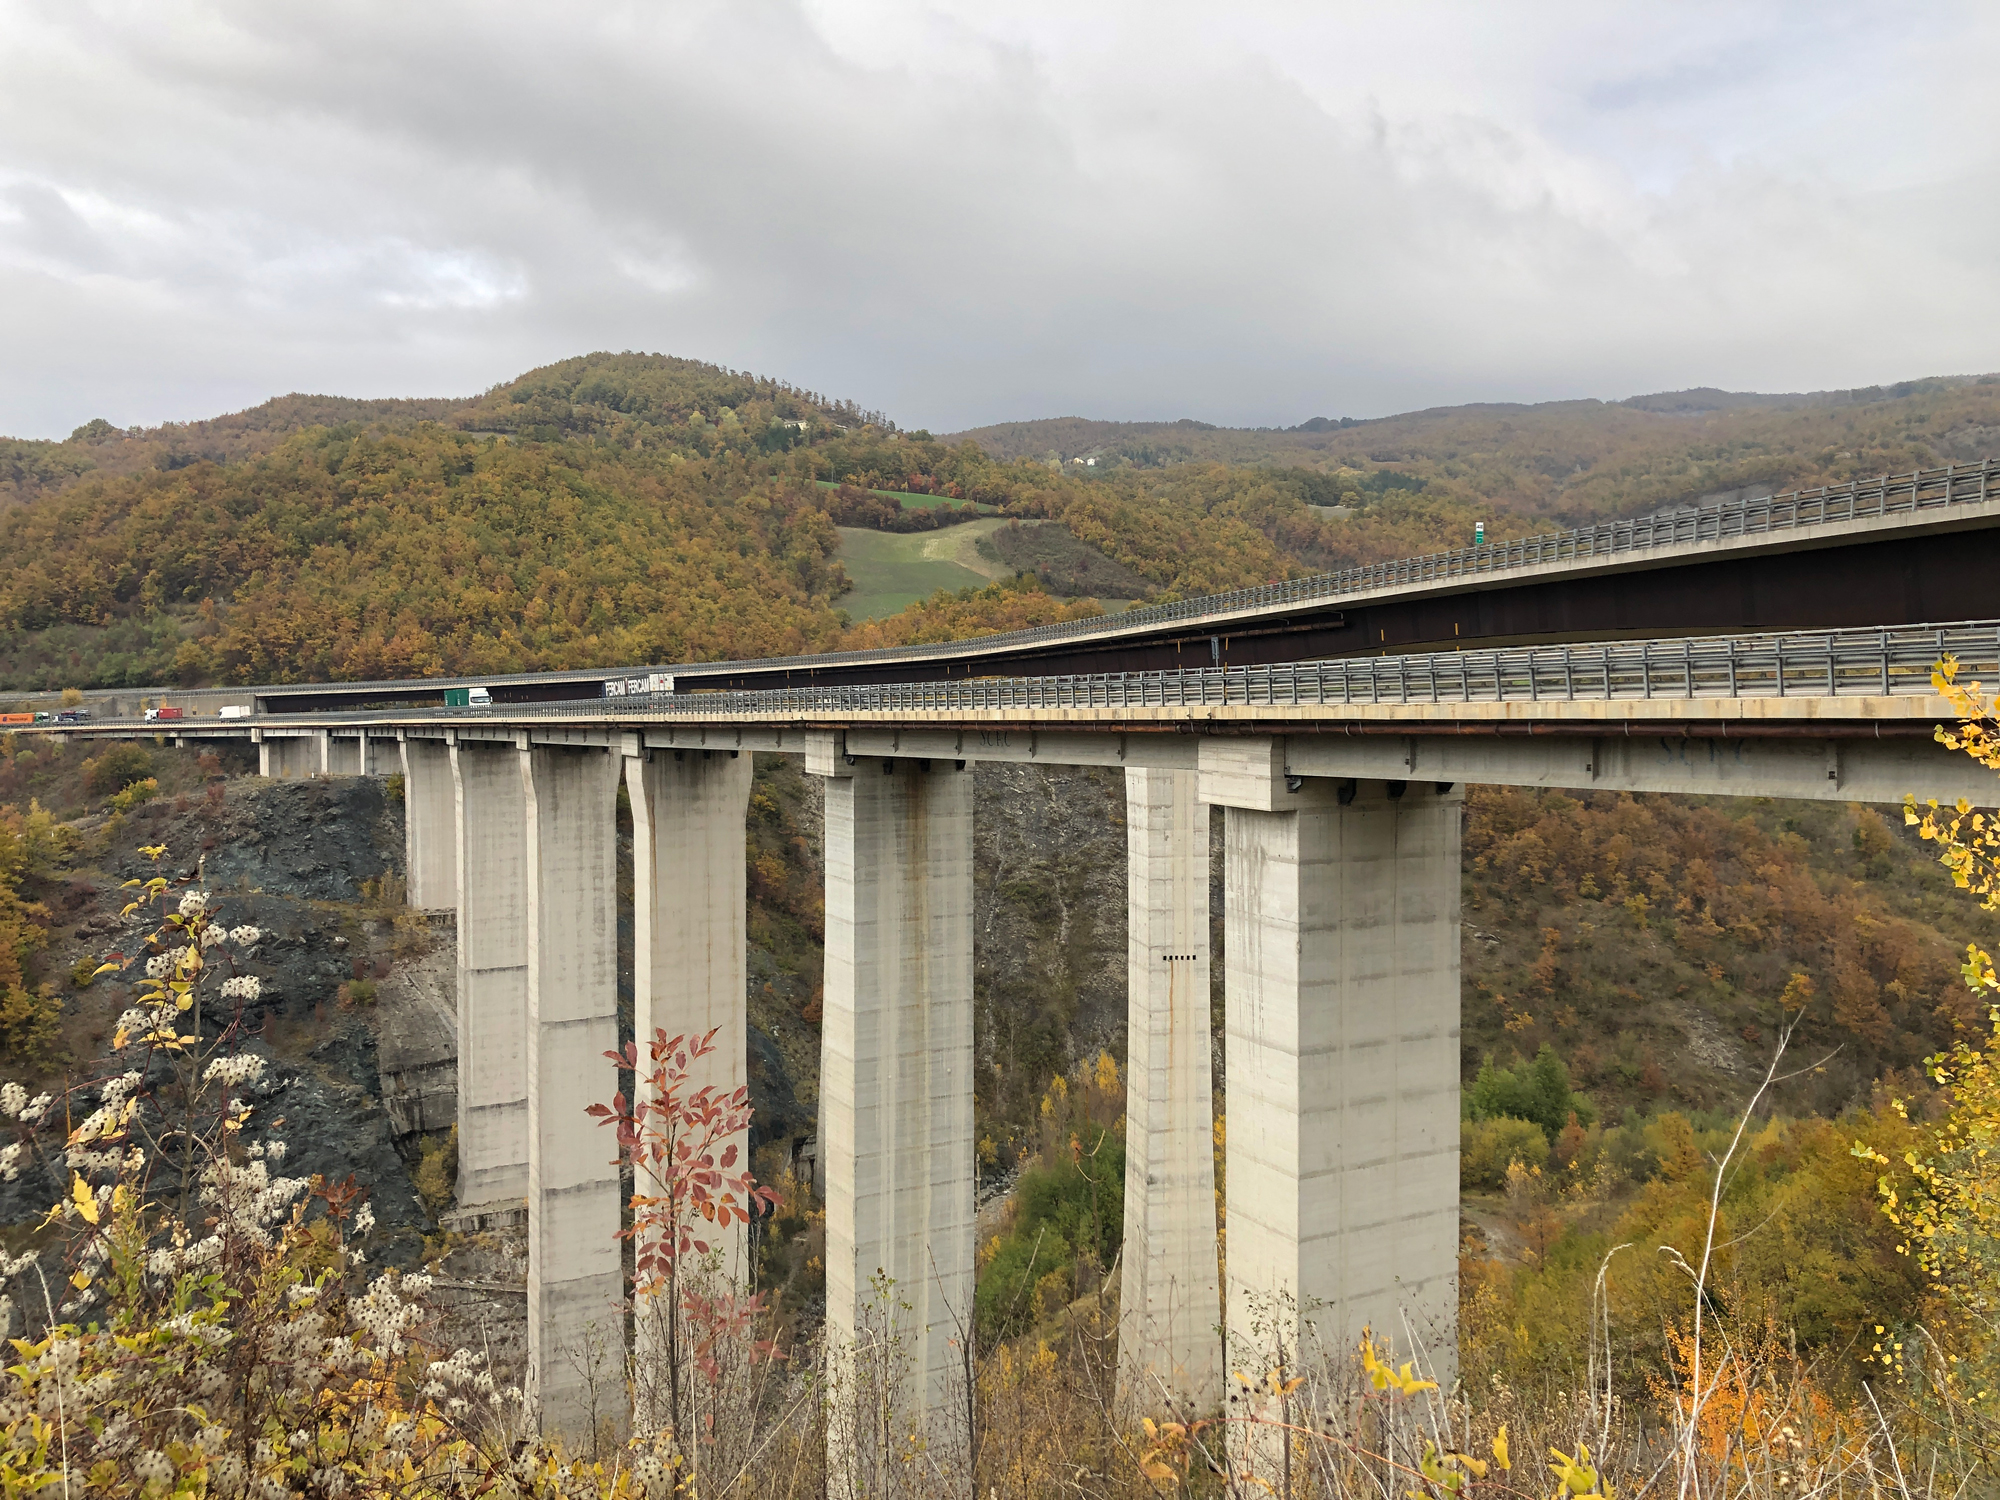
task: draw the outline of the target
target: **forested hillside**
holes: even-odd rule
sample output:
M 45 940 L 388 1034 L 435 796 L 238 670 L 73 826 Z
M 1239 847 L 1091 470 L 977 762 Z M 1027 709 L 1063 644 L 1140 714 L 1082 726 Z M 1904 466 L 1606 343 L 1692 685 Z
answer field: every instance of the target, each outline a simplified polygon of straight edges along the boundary
M 1058 460 L 1071 467 L 1093 457 L 1099 470 L 1219 463 L 1306 467 L 1325 472 L 1319 491 L 1328 498 L 1363 503 L 1386 483 L 1417 481 L 1443 494 L 1529 515 L 1576 521 L 1640 512 L 1754 484 L 1786 489 L 2000 455 L 2000 376 L 1925 379 L 1848 391 L 1776 397 L 1703 390 L 1635 397 L 1621 402 L 1580 401 L 1440 408 L 1366 421 L 1318 419 L 1290 429 L 1221 430 L 1198 422 L 1116 423 L 1069 418 L 996 425 L 957 434 L 999 459 Z
M 1093 605 L 1050 597 L 1032 578 L 930 600 L 885 619 L 849 624 L 835 522 L 901 528 L 849 503 L 857 490 L 955 499 L 1062 526 L 1128 594 L 1174 598 L 1462 544 L 1480 519 L 1497 539 L 1574 519 L 1686 501 L 1721 488 L 1818 482 L 1982 456 L 2000 432 L 2000 383 L 1953 379 L 1807 398 L 1745 398 L 1704 391 L 1624 402 L 1452 408 L 1371 422 L 1232 434 L 1191 424 L 1026 423 L 956 442 L 900 430 L 884 415 L 766 378 L 669 356 L 597 354 L 560 362 L 469 400 L 367 401 L 293 395 L 214 421 L 127 432 L 93 420 L 64 443 L 0 443 L 0 689 L 416 675 L 740 657 L 972 634 L 1089 612 Z M 1057 440 L 1103 451 L 1097 467 L 1045 460 Z M 1064 566 L 1050 580 L 1073 588 L 1078 573 Z

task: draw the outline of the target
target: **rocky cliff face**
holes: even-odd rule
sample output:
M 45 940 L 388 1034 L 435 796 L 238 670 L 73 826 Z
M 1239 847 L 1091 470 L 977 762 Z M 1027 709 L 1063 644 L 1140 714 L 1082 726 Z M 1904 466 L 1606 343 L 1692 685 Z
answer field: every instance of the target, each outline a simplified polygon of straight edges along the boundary
M 99 829 L 108 846 L 102 864 L 73 871 L 51 955 L 63 968 L 113 951 L 136 952 L 153 923 L 148 912 L 117 916 L 131 896 L 119 884 L 161 871 L 197 876 L 233 925 L 252 924 L 264 933 L 244 964 L 263 979 L 263 995 L 246 1009 L 247 1049 L 267 1058 L 249 1138 L 276 1133 L 287 1141 L 286 1173 L 342 1181 L 351 1176 L 370 1189 L 381 1234 L 376 1259 L 407 1264 L 419 1253 L 424 1217 L 397 1146 L 397 1125 L 384 1106 L 376 1014 L 370 997 L 402 956 L 421 951 L 428 936 L 409 932 L 409 916 L 395 902 L 401 878 L 401 812 L 378 780 L 271 783 L 242 778 L 213 784 L 208 797 L 146 804 L 118 830 Z M 67 998 L 63 1034 L 83 1072 L 102 1056 L 131 988 L 108 975 Z M 0 1193 L 0 1222 L 21 1223 L 47 1204 L 52 1185 L 29 1176 Z M 157 867 L 135 852 L 141 844 L 166 845 L 165 862 Z

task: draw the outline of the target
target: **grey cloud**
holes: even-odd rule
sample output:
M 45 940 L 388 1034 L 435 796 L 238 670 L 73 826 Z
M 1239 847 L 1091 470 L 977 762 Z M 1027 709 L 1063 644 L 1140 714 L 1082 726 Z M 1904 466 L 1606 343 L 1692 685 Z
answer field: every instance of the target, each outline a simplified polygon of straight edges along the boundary
M 547 360 L 595 347 L 665 349 L 786 376 L 936 428 L 1065 412 L 1264 423 L 1466 400 L 1606 395 L 1695 383 L 1795 388 L 2000 365 L 1989 237 L 1961 211 L 1994 188 L 1993 104 L 1961 96 L 1940 116 L 1920 44 L 1884 49 L 1862 9 L 1692 10 L 1678 29 L 1655 11 L 1551 6 L 1500 30 L 1480 8 L 1213 11 L 1110 6 L 1088 13 L 752 3 L 605 7 L 343 4 L 300 10 L 229 0 L 96 9 L 52 2 L 0 14 L 0 299 L 37 308 L 11 330 L 22 357 L 0 370 L 0 430 L 57 434 L 98 411 L 120 422 L 203 415 L 294 387 L 367 395 L 469 392 Z M 1864 76 L 1872 120 L 1828 123 L 1867 169 L 1847 174 L 1783 125 L 1784 105 Z M 1974 11 L 1941 6 L 1927 23 L 1951 70 L 1978 72 L 1997 49 Z M 1785 64 L 1794 41 L 1818 74 L 1799 78 Z

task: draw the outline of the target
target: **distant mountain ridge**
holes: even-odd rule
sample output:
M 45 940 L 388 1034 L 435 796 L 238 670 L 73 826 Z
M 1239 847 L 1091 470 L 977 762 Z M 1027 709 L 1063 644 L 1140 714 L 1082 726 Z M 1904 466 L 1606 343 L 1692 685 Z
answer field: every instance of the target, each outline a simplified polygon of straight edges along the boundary
M 1749 411 L 1781 412 L 1808 408 L 1866 404 L 1959 386 L 1994 383 L 2000 376 L 1986 374 L 1934 377 L 1866 387 L 1785 393 L 1742 392 L 1706 387 L 1642 394 L 1610 401 L 1577 397 L 1538 403 L 1478 402 L 1418 409 L 1376 418 L 1316 417 L 1289 427 L 1228 427 L 1195 419 L 1122 421 L 1069 416 L 993 423 L 944 435 L 945 442 L 976 441 L 994 458 L 1089 457 L 1090 451 L 1151 444 L 1177 445 L 1195 450 L 1194 434 L 1214 434 L 1210 444 L 1225 445 L 1233 438 L 1311 439 L 1364 427 L 1478 416 L 1536 416 L 1620 407 L 1659 415 L 1684 416 Z M 1326 445 L 1302 440 L 1301 449 L 1318 449 Z
M 1704 495 L 1754 487 L 1777 490 L 2000 454 L 2000 375 L 1933 377 L 1857 389 L 1769 394 L 1702 388 L 1639 395 L 1618 401 L 1570 400 L 1532 404 L 1478 403 L 1428 409 L 1372 419 L 1317 418 L 1290 428 L 1223 428 L 1189 419 L 1170 422 L 1117 422 L 1071 417 L 996 424 L 950 435 L 946 442 L 974 442 L 995 461 L 1035 461 L 1098 473 L 1208 464 L 1319 472 L 1346 490 L 1408 485 L 1521 514 L 1575 523 L 1609 514 L 1628 515 L 1692 502 Z

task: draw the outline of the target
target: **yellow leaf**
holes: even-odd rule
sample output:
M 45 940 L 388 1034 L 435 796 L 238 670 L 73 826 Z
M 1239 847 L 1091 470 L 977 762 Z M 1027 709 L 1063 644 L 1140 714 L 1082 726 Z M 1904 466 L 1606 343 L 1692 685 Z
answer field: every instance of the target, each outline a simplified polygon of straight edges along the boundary
M 86 1272 L 78 1271 L 71 1276 L 70 1284 L 79 1291 L 87 1289 L 92 1279 Z
M 99 1213 L 94 1193 L 87 1183 L 78 1175 L 73 1175 L 72 1197 L 82 1217 L 93 1226 L 99 1222 Z
M 105 963 L 93 971 L 93 978 L 99 975 L 117 970 L 120 966 L 115 963 Z
M 1493 1457 L 1503 1471 L 1511 1472 L 1511 1467 L 1508 1449 L 1508 1437 L 1506 1424 L 1502 1424 L 1491 1444 Z

